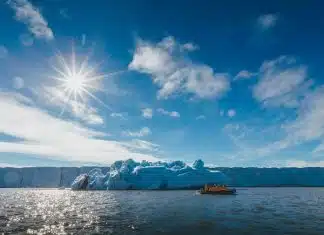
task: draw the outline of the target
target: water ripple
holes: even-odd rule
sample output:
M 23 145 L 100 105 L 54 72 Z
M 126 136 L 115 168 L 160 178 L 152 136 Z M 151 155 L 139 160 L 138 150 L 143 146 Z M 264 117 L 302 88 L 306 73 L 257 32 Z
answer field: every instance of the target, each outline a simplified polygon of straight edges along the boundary
M 324 190 L 320 188 L 251 188 L 247 190 L 241 190 L 237 196 L 202 196 L 189 191 L 106 191 L 76 192 L 68 190 L 11 189 L 0 189 L 0 233 L 49 234 L 237 234 L 324 234 Z

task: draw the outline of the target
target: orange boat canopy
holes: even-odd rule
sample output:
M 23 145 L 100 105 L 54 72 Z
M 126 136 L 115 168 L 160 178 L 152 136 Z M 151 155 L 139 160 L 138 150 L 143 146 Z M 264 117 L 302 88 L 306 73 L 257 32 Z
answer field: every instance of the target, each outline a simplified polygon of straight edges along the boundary
M 204 190 L 204 191 L 208 192 L 212 192 L 225 191 L 229 189 L 224 185 L 205 185 Z

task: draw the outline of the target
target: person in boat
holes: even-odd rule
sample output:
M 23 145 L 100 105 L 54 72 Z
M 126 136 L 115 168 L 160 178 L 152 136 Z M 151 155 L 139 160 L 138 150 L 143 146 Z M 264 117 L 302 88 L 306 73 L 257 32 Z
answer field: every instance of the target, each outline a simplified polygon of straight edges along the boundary
M 200 193 L 205 194 L 235 194 L 236 192 L 236 190 L 234 189 L 230 189 L 225 185 L 218 185 L 214 184 L 210 185 L 206 184 L 203 186 L 205 187 L 200 190 Z
M 204 190 L 207 191 L 214 191 L 211 189 L 223 190 L 227 190 L 227 187 L 224 185 L 218 185 L 214 184 L 210 186 L 209 187 L 206 183 Z

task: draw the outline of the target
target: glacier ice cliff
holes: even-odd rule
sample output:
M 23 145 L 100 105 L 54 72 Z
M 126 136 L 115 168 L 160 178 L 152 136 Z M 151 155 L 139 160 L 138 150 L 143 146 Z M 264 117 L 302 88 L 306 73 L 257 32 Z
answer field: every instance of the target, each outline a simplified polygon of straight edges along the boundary
M 228 182 L 229 180 L 222 172 L 208 169 L 204 167 L 204 162 L 201 160 L 196 160 L 191 168 L 182 161 L 164 162 L 157 162 L 153 163 L 145 161 L 139 162 L 130 159 L 125 161 L 118 161 L 111 165 L 110 170 L 106 175 L 102 173 L 101 169 L 93 169 L 88 173 L 79 175 L 73 182 L 71 188 L 76 190 L 80 189 L 101 190 L 107 189 L 108 190 L 143 189 L 192 189 L 201 187 L 207 183 L 215 183 L 215 184 Z
M 0 188 L 49 188 L 66 187 L 70 187 L 72 182 L 79 175 L 88 172 L 95 167 L 32 167 L 16 168 L 8 167 L 0 168 Z M 106 173 L 110 169 L 107 167 L 101 167 L 102 172 Z
M 180 161 L 176 161 L 171 163 L 154 163 L 144 162 L 138 163 L 131 161 L 129 166 L 122 161 L 118 161 L 110 167 L 36 167 L 14 168 L 10 167 L 0 168 L 0 188 L 33 188 L 37 187 L 42 188 L 71 187 L 72 182 L 80 175 L 99 175 L 94 182 L 92 177 L 91 187 L 96 187 L 104 184 L 104 188 L 112 187 L 120 182 L 128 186 L 132 185 L 132 181 L 141 179 L 140 185 L 146 186 L 152 181 L 151 187 L 154 186 L 153 182 L 163 188 L 167 182 L 169 187 L 174 187 L 183 184 L 183 180 L 186 180 L 192 177 L 191 182 L 198 182 L 204 179 L 206 172 L 220 171 L 230 179 L 229 184 L 234 187 L 257 187 L 261 186 L 265 187 L 282 186 L 311 186 L 313 187 L 324 186 L 324 168 L 317 167 L 297 168 L 261 168 L 249 167 L 245 168 L 241 167 L 222 167 L 210 168 L 202 166 L 202 161 L 197 161 L 190 167 Z M 153 171 L 160 174 L 167 172 L 168 177 L 164 177 L 162 181 L 158 182 L 157 175 L 152 175 Z M 130 174 L 129 172 L 138 172 L 135 174 Z M 174 181 L 166 181 L 171 178 Z M 177 174 L 177 178 L 173 177 Z

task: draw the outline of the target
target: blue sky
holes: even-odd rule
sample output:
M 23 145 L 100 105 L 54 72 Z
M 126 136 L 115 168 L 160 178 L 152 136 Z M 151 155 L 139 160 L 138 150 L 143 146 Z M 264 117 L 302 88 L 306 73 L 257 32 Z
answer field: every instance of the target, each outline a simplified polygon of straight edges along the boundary
M 298 166 L 324 166 L 324 99 L 322 45 L 324 39 L 322 5 L 319 1 L 301 1 L 291 4 L 280 1 L 263 2 L 253 1 L 128 1 L 105 1 L 101 0 L 83 1 L 51 0 L 11 0 L 0 3 L 0 110 L 0 166 L 38 166 L 53 165 L 64 166 L 90 164 L 110 164 L 116 160 L 131 158 L 138 160 L 183 160 L 189 163 L 200 157 L 208 164 L 219 166 Z

